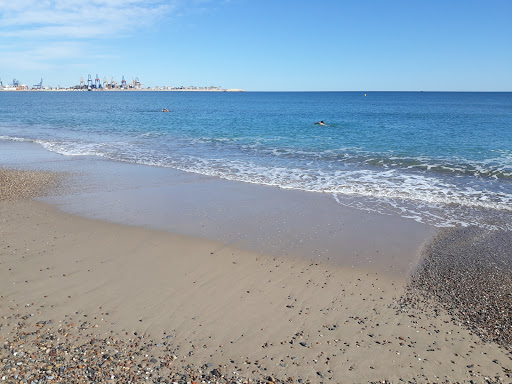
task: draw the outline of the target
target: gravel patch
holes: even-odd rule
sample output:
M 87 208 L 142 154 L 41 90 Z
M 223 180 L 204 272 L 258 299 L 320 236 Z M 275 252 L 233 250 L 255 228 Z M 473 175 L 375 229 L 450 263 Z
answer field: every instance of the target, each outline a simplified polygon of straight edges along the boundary
M 403 306 L 419 306 L 434 302 L 441 306 L 452 316 L 455 322 L 464 326 L 479 336 L 484 341 L 497 343 L 509 349 L 512 349 L 512 233 L 508 231 L 492 231 L 474 227 L 444 230 L 424 249 L 424 259 L 412 277 L 402 301 Z
M 123 337 L 119 335 L 100 336 L 95 331 L 98 326 L 88 322 L 67 322 L 56 327 L 52 320 L 31 322 L 30 315 L 3 316 L 0 322 L 0 329 L 7 330 L 10 336 L 0 347 L 0 382 L 28 384 L 51 383 L 176 383 L 180 384 L 203 383 L 274 383 L 309 382 L 289 377 L 282 379 L 261 373 L 250 378 L 225 366 L 206 364 L 199 366 L 187 364 L 186 357 L 179 344 L 169 343 L 165 336 L 160 340 L 156 340 L 136 334 Z
M 12 201 L 37 197 L 48 195 L 56 190 L 61 186 L 63 177 L 62 173 L 43 171 L 15 170 L 13 169 L 0 169 L 0 201 Z

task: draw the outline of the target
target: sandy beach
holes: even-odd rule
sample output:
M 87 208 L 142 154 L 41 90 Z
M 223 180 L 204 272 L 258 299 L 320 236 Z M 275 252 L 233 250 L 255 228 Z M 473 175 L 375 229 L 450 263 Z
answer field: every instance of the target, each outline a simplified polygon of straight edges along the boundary
M 425 285 L 408 286 L 409 277 L 332 263 L 325 260 L 311 261 L 284 255 L 280 257 L 205 238 L 95 220 L 65 213 L 53 206 L 30 198 L 50 193 L 61 185 L 55 173 L 2 170 L 0 174 L 0 296 L 0 380 L 11 383 L 146 382 L 178 383 L 209 382 L 229 383 L 286 382 L 294 383 L 439 382 L 512 382 L 512 356 L 507 339 L 486 339 L 462 323 L 446 307 L 413 292 Z M 506 278 L 501 288 L 510 289 Z M 505 324 L 510 313 L 503 313 Z

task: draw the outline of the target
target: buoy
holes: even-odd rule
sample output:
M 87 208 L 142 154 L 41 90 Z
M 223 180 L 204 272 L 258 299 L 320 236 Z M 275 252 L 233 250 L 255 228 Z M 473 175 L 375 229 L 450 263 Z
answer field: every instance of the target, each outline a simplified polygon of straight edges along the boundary
M 366 94 L 363 95 L 366 96 Z

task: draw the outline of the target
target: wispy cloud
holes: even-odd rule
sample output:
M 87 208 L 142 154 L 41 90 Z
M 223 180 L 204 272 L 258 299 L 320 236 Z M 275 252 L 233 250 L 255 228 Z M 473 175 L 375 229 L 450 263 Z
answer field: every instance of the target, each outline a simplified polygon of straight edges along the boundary
M 109 37 L 120 34 L 126 34 L 137 29 L 151 24 L 162 18 L 171 15 L 176 6 L 176 2 L 171 0 L 94 0 L 90 1 L 72 0 L 0 0 L 0 35 L 13 38 L 48 38 L 73 39 Z
M 34 44 L 14 45 L 12 44 L 0 46 L 0 51 L 5 54 L 0 61 L 0 69 L 14 69 L 18 71 L 32 70 L 41 71 L 54 70 L 71 65 L 75 65 L 75 62 L 84 62 L 84 52 L 93 52 L 87 42 L 82 42 L 68 41 L 66 42 L 50 42 L 39 45 Z M 90 54 L 86 56 L 86 60 L 104 59 L 105 57 L 100 54 Z
M 55 73 L 73 68 L 99 66 L 102 62 L 107 64 L 110 59 L 119 60 L 119 56 L 112 56 L 119 39 L 128 38 L 148 28 L 156 29 L 165 23 L 179 22 L 180 15 L 192 16 L 201 11 L 213 11 L 226 0 L 0 0 L 0 73 L 36 72 Z
M 2 41 L 0 65 L 0 69 L 30 70 L 34 69 L 49 70 L 97 59 L 104 59 L 111 53 L 91 49 L 95 41 L 131 36 L 139 30 L 159 22 L 172 16 L 180 0 L 0 0 L 0 37 Z M 85 59 L 83 52 L 89 52 Z

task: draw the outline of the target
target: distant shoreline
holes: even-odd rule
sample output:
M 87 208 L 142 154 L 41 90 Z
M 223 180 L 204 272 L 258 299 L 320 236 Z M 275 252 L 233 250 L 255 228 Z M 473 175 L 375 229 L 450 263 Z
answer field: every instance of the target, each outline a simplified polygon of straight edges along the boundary
M 122 92 L 142 91 L 147 92 L 153 92 L 157 91 L 162 92 L 241 92 L 264 93 L 365 93 L 369 94 L 386 93 L 464 93 L 499 93 L 503 94 L 512 93 L 512 91 L 421 91 L 411 90 L 395 91 L 397 90 L 385 91 L 380 90 L 374 91 L 356 91 L 352 90 L 346 91 L 347 90 L 334 91 L 330 90 L 326 91 L 292 91 L 282 90 L 260 91 L 247 91 L 243 89 L 159 89 L 151 88 L 149 89 L 91 89 L 91 91 Z M 18 90 L 8 89 L 0 89 L 0 93 L 4 92 L 8 93 L 11 92 L 87 92 L 87 89 L 71 89 L 67 88 L 51 89 L 22 89 Z
M 86 92 L 90 91 L 99 92 L 150 92 L 154 91 L 173 92 L 246 92 L 242 89 L 180 89 L 162 89 L 158 88 L 142 89 L 84 89 L 59 88 L 61 89 L 28 89 L 12 90 L 0 89 L 0 92 L 4 91 L 7 92 Z

